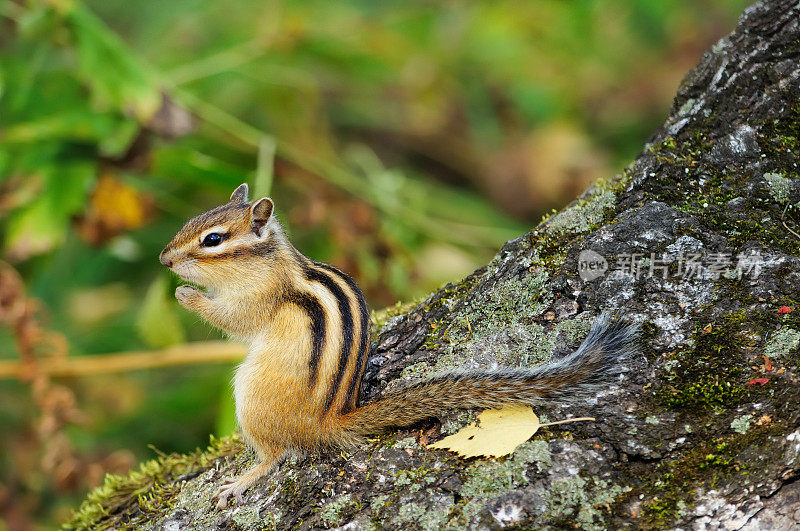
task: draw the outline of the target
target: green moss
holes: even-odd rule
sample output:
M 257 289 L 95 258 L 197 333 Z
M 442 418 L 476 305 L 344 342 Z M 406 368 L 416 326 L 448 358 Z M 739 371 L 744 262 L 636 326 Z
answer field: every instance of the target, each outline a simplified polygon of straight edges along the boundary
M 432 321 L 430 331 L 425 340 L 425 349 L 441 351 L 434 367 L 420 364 L 407 368 L 404 377 L 419 377 L 463 365 L 472 350 L 480 351 L 484 342 L 490 342 L 495 355 L 500 363 L 510 365 L 542 360 L 546 356 L 538 352 L 531 353 L 491 338 L 502 335 L 511 339 L 514 344 L 536 345 L 549 354 L 548 345 L 541 342 L 546 339 L 542 326 L 532 322 L 550 305 L 551 295 L 544 289 L 549 276 L 543 269 L 533 267 L 522 278 L 501 280 L 467 303 L 462 305 L 444 321 Z M 550 347 L 555 334 L 548 334 Z M 568 332 L 568 324 L 563 331 Z
M 687 452 L 673 452 L 647 476 L 656 479 L 635 493 L 644 499 L 644 523 L 655 528 L 669 527 L 694 506 L 697 489 L 713 489 L 720 485 L 736 485 L 739 477 L 761 472 L 743 465 L 753 460 L 742 453 L 759 447 L 765 454 L 772 452 L 776 435 L 786 429 L 780 424 L 791 420 L 797 399 L 795 386 L 781 386 L 777 383 L 770 389 L 746 385 L 753 376 L 749 356 L 756 344 L 752 338 L 760 336 L 782 323 L 788 331 L 788 324 L 794 324 L 791 316 L 780 316 L 775 312 L 745 311 L 741 309 L 709 323 L 699 319 L 693 339 L 693 347 L 675 353 L 664 365 L 664 379 L 669 383 L 656 392 L 656 406 L 676 409 L 684 415 L 696 414 L 704 421 L 692 431 L 698 439 Z M 777 401 L 786 408 L 772 415 L 772 421 L 763 425 L 754 422 L 754 415 L 749 413 L 729 417 L 725 414 L 743 403 L 758 402 L 767 396 L 771 402 L 776 400 L 777 393 L 784 397 Z M 745 292 L 729 291 L 726 298 L 748 306 L 753 302 Z M 709 416 L 704 410 L 714 408 L 716 415 Z M 775 344 L 786 345 L 784 340 L 776 340 Z
M 787 327 L 783 327 L 776 332 L 769 340 L 765 347 L 765 355 L 772 360 L 782 360 L 787 358 L 790 352 L 796 352 L 800 343 L 800 332 L 794 329 Z
M 650 476 L 657 479 L 648 486 L 633 492 L 634 496 L 639 496 L 647 500 L 643 506 L 643 521 L 653 528 L 664 528 L 669 526 L 695 504 L 694 494 L 702 487 L 713 489 L 720 485 L 732 485 L 738 475 L 748 475 L 752 472 L 740 462 L 739 457 L 742 452 L 755 447 L 763 448 L 765 452 L 770 451 L 772 438 L 783 429 L 773 425 L 750 429 L 746 434 L 730 433 L 724 436 L 701 441 L 689 451 L 670 460 L 663 460 Z
M 576 527 L 587 530 L 604 530 L 608 528 L 604 521 L 604 513 L 609 512 L 610 506 L 624 493 L 630 491 L 630 487 L 623 487 L 598 478 L 589 479 L 578 476 L 573 476 L 553 481 L 549 492 L 548 509 L 547 516 L 556 521 L 568 525 L 573 522 Z
M 756 136 L 764 157 L 773 165 L 773 173 L 767 173 L 770 192 L 731 216 L 727 202 L 742 196 L 742 190 L 749 188 L 753 177 L 744 172 L 729 171 L 708 156 L 714 149 L 715 140 L 707 138 L 703 132 L 717 130 L 714 115 L 693 120 L 692 129 L 683 131 L 678 139 L 671 137 L 656 145 L 650 146 L 649 150 L 659 164 L 659 172 L 650 174 L 642 189 L 647 198 L 668 203 L 680 210 L 698 217 L 703 225 L 725 236 L 734 248 L 739 248 L 749 241 L 759 241 L 793 255 L 800 253 L 800 241 L 789 234 L 780 221 L 784 204 L 788 199 L 787 178 L 797 175 L 797 157 L 800 147 L 796 137 L 800 121 L 800 103 L 779 119 L 762 125 L 762 133 Z M 787 99 L 794 102 L 794 95 Z
M 613 211 L 616 201 L 616 195 L 611 192 L 605 192 L 589 200 L 580 200 L 571 206 L 552 216 L 547 222 L 548 230 L 555 234 L 563 233 L 578 234 L 595 230 L 605 219 L 607 214 Z
M 718 376 L 703 375 L 693 382 L 686 384 L 666 398 L 666 402 L 668 406 L 679 409 L 704 406 L 722 406 L 735 404 L 741 397 L 743 391 L 729 381 L 720 382 Z
M 575 238 L 571 233 L 567 232 L 550 231 L 546 220 L 529 232 L 527 236 L 530 245 L 536 249 L 535 264 L 554 272 L 559 267 L 563 266 L 569 245 Z
M 231 515 L 231 520 L 236 524 L 240 526 L 244 529 L 275 529 L 280 518 L 274 515 L 266 519 L 262 519 L 258 505 L 243 505 Z
M 481 460 L 468 467 L 461 493 L 464 498 L 451 513 L 450 525 L 467 526 L 488 500 L 519 489 L 535 479 L 531 471 L 532 464 L 539 473 L 552 467 L 553 458 L 547 441 L 533 440 L 518 447 L 513 456 L 503 461 Z M 631 490 L 605 480 L 577 476 L 555 479 L 546 492 L 548 512 L 544 516 L 557 527 L 562 523 L 571 527 L 578 523 L 581 529 L 605 529 L 604 515 L 621 494 Z
M 348 493 L 333 499 L 325 504 L 319 512 L 319 515 L 325 525 L 331 527 L 336 527 L 341 526 L 348 522 L 360 509 L 360 503 L 353 495 Z
M 737 433 L 743 434 L 747 432 L 750 427 L 752 423 L 753 415 L 749 414 L 746 414 L 733 420 L 730 424 L 731 429 Z
M 371 321 L 372 324 L 371 331 L 372 338 L 386 325 L 387 321 L 394 317 L 407 313 L 423 301 L 418 299 L 410 302 L 397 302 L 394 306 L 389 306 L 380 310 L 372 310 Z
M 631 169 L 633 164 L 631 164 L 620 173 L 616 174 L 612 178 L 601 177 L 595 180 L 590 187 L 586 195 L 597 197 L 601 196 L 607 192 L 610 192 L 618 197 L 623 191 L 632 177 L 632 173 Z
M 114 516 L 123 511 L 140 515 L 140 521 L 146 521 L 151 513 L 162 514 L 172 506 L 176 495 L 180 492 L 181 485 L 179 479 L 182 475 L 195 474 L 211 467 L 217 458 L 241 452 L 243 444 L 238 435 L 217 439 L 212 436 L 209 447 L 204 451 L 198 450 L 187 455 L 170 454 L 142 463 L 138 469 L 125 476 L 107 475 L 103 484 L 91 492 L 73 515 L 69 522 L 64 525 L 64 529 L 105 529 L 121 525 L 128 526 L 135 526 L 138 520 L 121 522 Z M 139 511 L 130 511 L 130 504 L 136 504 Z
M 734 456 L 729 455 L 730 443 L 726 442 L 719 442 L 713 447 L 713 451 L 703 455 L 703 459 L 698 466 L 701 468 L 712 467 L 725 468 L 734 465 Z
M 749 241 L 759 241 L 784 248 L 789 252 L 797 247 L 792 243 L 787 247 L 785 231 L 778 222 L 764 219 L 765 212 L 758 208 L 745 209 L 740 215 L 730 216 L 728 209 L 728 202 L 741 196 L 741 190 L 747 186 L 747 175 L 730 173 L 704 167 L 700 171 L 709 171 L 713 174 L 696 180 L 698 189 L 693 191 L 675 205 L 678 209 L 698 217 L 705 226 L 725 236 L 734 248 L 739 248 Z
M 791 189 L 791 180 L 778 173 L 764 173 L 763 177 L 767 183 L 769 190 L 773 197 L 778 203 L 783 204 L 789 200 L 789 196 Z
M 734 361 L 740 358 L 740 349 L 744 341 L 740 334 L 744 325 L 745 312 L 737 312 L 718 322 L 697 325 L 692 347 L 675 353 L 665 364 L 666 371 L 664 377 L 666 384 L 656 392 L 656 398 L 661 405 L 669 408 L 682 410 L 712 407 L 730 407 L 741 403 L 748 395 L 743 365 Z
M 774 169 L 783 173 L 785 177 L 789 174 L 796 174 L 798 169 L 795 165 L 800 149 L 800 105 L 795 94 L 789 89 L 776 96 L 794 104 L 787 107 L 776 120 L 767 120 L 761 126 L 763 134 L 758 137 L 759 147 L 770 161 Z
M 463 299 L 477 283 L 480 277 L 477 271 L 456 284 L 448 283 L 435 293 L 435 296 L 424 301 L 420 305 L 426 312 L 431 313 L 443 307 L 449 308 L 459 300 Z

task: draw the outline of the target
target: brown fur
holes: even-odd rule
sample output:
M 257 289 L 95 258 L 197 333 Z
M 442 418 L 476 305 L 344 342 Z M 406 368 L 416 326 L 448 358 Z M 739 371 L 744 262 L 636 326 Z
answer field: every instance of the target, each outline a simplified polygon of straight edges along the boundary
M 510 403 L 531 403 L 543 397 L 563 397 L 567 390 L 592 390 L 592 385 L 608 379 L 609 369 L 629 350 L 630 330 L 604 321 L 593 329 L 583 346 L 570 356 L 536 368 L 449 374 L 407 386 L 361 408 L 355 409 L 368 350 L 369 317 L 363 295 L 351 278 L 330 266 L 311 261 L 291 246 L 272 214 L 272 201 L 265 199 L 249 204 L 245 184 L 232 193 L 231 202 L 190 219 L 161 253 L 161 261 L 186 280 L 205 287 L 206 292 L 185 284 L 176 290 L 176 298 L 185 307 L 249 345 L 248 354 L 233 377 L 237 419 L 247 442 L 256 450 L 261 462 L 242 476 L 231 480 L 220 490 L 218 507 L 225 507 L 229 495 L 238 498 L 250 485 L 271 471 L 284 455 L 331 444 L 348 445 L 362 436 L 436 416 L 449 409 L 498 406 Z M 202 242 L 211 231 L 225 235 L 221 244 L 208 247 Z

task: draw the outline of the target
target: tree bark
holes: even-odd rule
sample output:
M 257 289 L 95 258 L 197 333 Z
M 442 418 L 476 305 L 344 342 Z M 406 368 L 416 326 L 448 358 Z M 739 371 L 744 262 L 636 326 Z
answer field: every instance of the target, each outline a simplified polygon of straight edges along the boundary
M 241 471 L 253 461 L 236 440 L 215 443 L 206 454 L 164 457 L 126 478 L 112 478 L 84 503 L 71 525 L 139 525 L 155 529 L 224 528 L 326 528 L 351 524 L 357 528 L 493 528 L 508 525 L 542 528 L 608 528 L 785 529 L 800 525 L 800 358 L 800 228 L 795 222 L 800 194 L 800 8 L 796 0 L 774 0 L 755 4 L 744 12 L 735 31 L 715 44 L 683 81 L 666 122 L 623 174 L 597 183 L 576 201 L 523 236 L 506 244 L 491 263 L 457 284 L 446 286 L 406 313 L 388 319 L 377 334 L 364 381 L 364 402 L 401 382 L 447 368 L 534 364 L 555 352 L 576 347 L 600 311 L 610 311 L 642 326 L 639 349 L 622 380 L 594 398 L 541 405 L 536 412 L 549 420 L 594 415 L 597 421 L 544 428 L 508 458 L 462 460 L 447 452 L 424 449 L 425 443 L 464 425 L 475 413 L 459 413 L 375 440 L 346 453 L 335 451 L 292 459 L 246 494 L 246 504 L 216 512 L 212 499 L 223 478 Z

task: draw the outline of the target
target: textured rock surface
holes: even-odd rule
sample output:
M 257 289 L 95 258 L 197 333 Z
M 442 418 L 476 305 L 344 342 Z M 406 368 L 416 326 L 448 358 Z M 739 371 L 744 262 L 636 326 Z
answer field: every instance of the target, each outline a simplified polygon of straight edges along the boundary
M 800 399 L 798 345 L 800 339 L 800 245 L 797 204 L 800 200 L 800 8 L 796 0 L 756 3 L 744 13 L 735 31 L 712 47 L 682 83 L 667 121 L 624 174 L 594 185 L 580 199 L 521 238 L 507 243 L 492 262 L 457 285 L 448 285 L 409 312 L 389 319 L 376 337 L 365 380 L 365 401 L 394 385 L 451 366 L 531 365 L 578 344 L 599 312 L 608 309 L 642 324 L 641 350 L 620 382 L 589 401 L 544 405 L 536 411 L 549 419 L 593 415 L 599 420 L 544 429 L 507 459 L 460 460 L 445 452 L 428 450 L 421 445 L 465 424 L 474 414 L 460 413 L 371 441 L 355 450 L 294 458 L 246 494 L 246 504 L 217 512 L 211 500 L 222 478 L 245 468 L 253 457 L 239 451 L 236 440 L 216 445 L 206 455 L 161 459 L 128 478 L 115 478 L 88 499 L 72 525 L 143 526 L 158 529 L 223 528 L 442 528 L 524 526 L 599 529 L 624 526 L 693 529 L 784 529 L 800 525 Z M 608 272 L 585 282 L 578 273 L 581 253 L 590 249 L 607 262 Z

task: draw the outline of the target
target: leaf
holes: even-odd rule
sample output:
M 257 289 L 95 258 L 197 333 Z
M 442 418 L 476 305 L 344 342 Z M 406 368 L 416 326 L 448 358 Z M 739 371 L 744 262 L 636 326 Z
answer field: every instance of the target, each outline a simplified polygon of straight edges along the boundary
M 487 456 L 500 457 L 513 453 L 516 447 L 528 440 L 540 428 L 540 422 L 536 414 L 527 406 L 520 407 L 506 407 L 500 410 L 485 410 L 478 416 L 479 426 L 474 423 L 460 430 L 456 433 L 428 446 L 430 448 L 446 449 L 457 453 L 463 457 Z
M 113 174 L 106 172 L 98 181 L 85 215 L 79 220 L 78 231 L 85 240 L 94 245 L 99 245 L 124 232 L 141 227 L 148 219 L 151 208 L 150 199 L 139 192 L 134 188 L 117 179 Z
M 237 186 L 248 179 L 248 170 L 244 167 L 235 165 L 191 147 L 191 142 L 163 145 L 153 153 L 152 168 L 153 174 L 167 176 L 172 180 L 178 180 L 197 186 L 213 185 L 228 193 Z
M 525 442 L 542 427 L 571 422 L 591 420 L 596 419 L 587 417 L 577 418 L 541 424 L 537 415 L 527 406 L 508 406 L 499 410 L 491 409 L 483 411 L 478 417 L 479 426 L 474 423 L 460 430 L 456 433 L 428 446 L 428 448 L 444 449 L 452 451 L 466 458 L 479 456 L 500 457 L 513 453 L 517 446 Z
M 4 132 L 3 140 L 5 145 L 12 144 L 34 144 L 53 140 L 77 142 L 102 142 L 114 133 L 121 120 L 113 116 L 95 113 L 82 109 L 71 109 L 52 115 L 18 123 L 8 127 Z
M 70 5 L 66 12 L 65 16 L 77 44 L 76 49 L 81 77 L 90 85 L 95 100 L 120 111 L 130 111 L 142 122 L 147 122 L 158 110 L 162 102 L 162 97 L 155 72 L 137 56 L 130 52 L 125 43 L 88 9 L 78 3 Z
M 175 305 L 171 300 L 171 295 L 168 291 L 170 286 L 169 278 L 165 275 L 160 275 L 148 288 L 136 323 L 140 336 L 150 348 L 160 348 L 185 342 L 185 332 L 175 311 Z
M 35 255 L 45 253 L 62 242 L 66 233 L 66 226 L 63 221 L 53 216 L 48 201 L 39 199 L 18 212 L 8 221 L 6 233 L 6 242 L 4 249 L 7 258 L 13 261 L 25 260 Z
M 51 166 L 42 169 L 43 190 L 33 201 L 16 211 L 10 218 L 7 225 L 4 251 L 11 260 L 23 260 L 35 255 L 47 252 L 64 241 L 69 227 L 71 216 L 82 209 L 92 181 L 96 172 L 95 164 L 91 161 L 79 160 L 71 162 L 63 161 L 59 167 Z
M 253 189 L 253 200 L 255 201 L 257 198 L 269 196 L 272 187 L 276 150 L 276 142 L 274 138 L 270 136 L 265 136 L 261 141 L 259 145 L 258 156 L 258 162 Z

